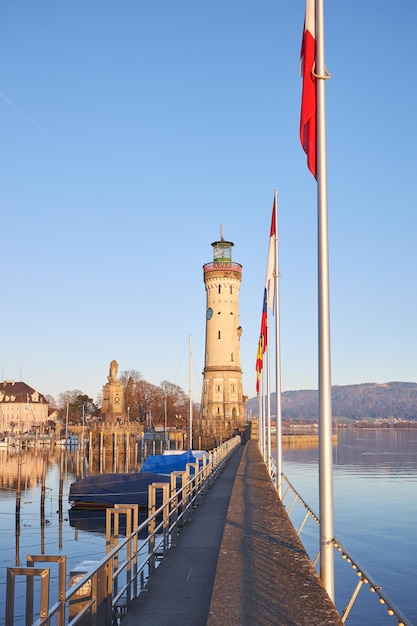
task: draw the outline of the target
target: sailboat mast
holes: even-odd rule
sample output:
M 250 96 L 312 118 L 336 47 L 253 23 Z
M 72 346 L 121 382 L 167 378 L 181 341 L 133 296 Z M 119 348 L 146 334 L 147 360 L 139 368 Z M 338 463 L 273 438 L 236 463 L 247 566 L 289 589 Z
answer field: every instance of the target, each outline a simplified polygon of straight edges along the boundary
M 65 432 L 65 444 L 69 443 L 68 442 L 68 421 L 69 407 L 69 403 L 67 403 L 66 412 Z
M 191 367 L 192 359 L 192 339 L 190 333 L 189 338 L 189 431 L 190 449 L 193 450 L 193 409 L 192 388 L 192 365 Z

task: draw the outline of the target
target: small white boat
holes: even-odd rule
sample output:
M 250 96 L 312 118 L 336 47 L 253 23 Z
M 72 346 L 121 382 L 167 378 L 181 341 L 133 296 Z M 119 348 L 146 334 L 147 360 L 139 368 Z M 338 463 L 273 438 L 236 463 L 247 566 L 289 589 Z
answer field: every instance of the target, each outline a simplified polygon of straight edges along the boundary
M 14 437 L 4 437 L 0 438 L 0 448 L 19 447 L 20 445 L 20 441 L 18 438 Z
M 72 448 L 77 448 L 78 446 L 78 435 L 74 434 L 60 439 L 58 440 L 57 445 L 61 447 Z

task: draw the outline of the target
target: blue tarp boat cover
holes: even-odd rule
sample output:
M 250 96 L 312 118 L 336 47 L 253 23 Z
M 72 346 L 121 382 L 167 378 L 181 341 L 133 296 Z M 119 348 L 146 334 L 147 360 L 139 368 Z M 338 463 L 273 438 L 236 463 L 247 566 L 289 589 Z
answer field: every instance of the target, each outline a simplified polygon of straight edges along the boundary
M 192 450 L 187 451 L 179 454 L 153 455 L 147 457 L 142 465 L 141 472 L 155 472 L 161 474 L 169 474 L 174 471 L 185 471 L 187 463 L 195 463 L 201 459 L 196 457 Z
M 187 463 L 199 463 L 202 468 L 202 457 L 206 452 L 189 450 L 180 454 L 154 455 L 147 457 L 140 471 L 135 473 L 121 473 L 103 474 L 81 478 L 70 485 L 69 500 L 73 508 L 90 510 L 95 509 L 103 509 L 107 507 L 112 507 L 116 504 L 138 504 L 140 508 L 148 508 L 148 484 L 163 482 L 170 482 L 170 474 L 174 471 L 185 471 Z
M 153 483 L 166 482 L 170 482 L 170 477 L 169 475 L 146 472 L 131 473 L 122 473 L 102 474 L 83 478 L 76 481 L 70 485 L 69 495 L 68 499 L 74 508 L 83 509 L 101 509 L 114 506 L 116 504 L 138 504 L 140 508 L 147 508 L 148 504 L 148 486 Z

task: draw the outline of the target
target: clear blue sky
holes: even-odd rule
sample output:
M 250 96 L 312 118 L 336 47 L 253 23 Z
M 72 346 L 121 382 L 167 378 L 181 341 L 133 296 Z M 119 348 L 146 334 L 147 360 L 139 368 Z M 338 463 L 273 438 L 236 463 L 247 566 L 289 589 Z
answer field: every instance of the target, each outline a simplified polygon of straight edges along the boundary
M 188 391 L 188 339 L 192 336 L 194 400 L 200 399 L 204 355 L 205 299 L 202 265 L 212 260 L 212 247 L 223 223 L 225 238 L 234 241 L 233 259 L 243 265 L 240 310 L 242 328 L 241 353 L 245 394 L 255 396 L 255 358 L 259 333 L 274 187 L 279 190 L 279 232 L 282 362 L 282 390 L 317 388 L 317 273 L 316 184 L 308 170 L 298 136 L 301 84 L 298 65 L 305 6 L 302 0 L 292 2 L 215 0 L 209 3 L 165 0 L 19 1 L 7 1 L 0 8 L 0 122 L 1 286 L 0 362 L 3 378 L 25 381 L 43 393 L 53 395 L 76 388 L 96 398 L 106 380 L 111 359 L 118 359 L 119 370 L 136 369 L 152 384 L 168 380 Z M 348 3 L 325 2 L 326 65 L 332 77 L 326 84 L 329 212 L 332 384 L 417 380 L 417 295 L 416 108 L 415 29 L 417 10 L 415 0 L 368 2 L 354 0 Z

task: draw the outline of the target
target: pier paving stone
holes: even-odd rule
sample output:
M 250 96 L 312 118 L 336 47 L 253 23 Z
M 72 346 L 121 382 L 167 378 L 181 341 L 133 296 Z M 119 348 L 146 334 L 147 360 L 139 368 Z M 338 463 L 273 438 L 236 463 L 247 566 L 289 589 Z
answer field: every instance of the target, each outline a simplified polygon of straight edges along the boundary
M 342 626 L 342 621 L 326 592 L 293 527 L 270 479 L 256 441 L 250 441 L 235 452 L 178 537 L 175 545 L 164 558 L 149 582 L 148 589 L 140 595 L 122 621 L 122 626 Z
M 221 542 L 234 481 L 243 451 L 242 445 L 229 460 L 221 474 L 208 491 L 175 541 L 175 546 L 168 552 L 148 583 L 147 590 L 141 593 L 122 621 L 122 626 L 206 626 L 207 620 Z
M 327 593 L 300 540 L 272 483 L 256 442 L 252 441 L 246 447 L 238 469 L 228 510 L 217 567 L 207 626 L 342 626 L 342 621 Z

